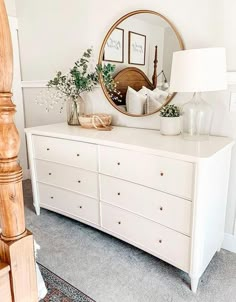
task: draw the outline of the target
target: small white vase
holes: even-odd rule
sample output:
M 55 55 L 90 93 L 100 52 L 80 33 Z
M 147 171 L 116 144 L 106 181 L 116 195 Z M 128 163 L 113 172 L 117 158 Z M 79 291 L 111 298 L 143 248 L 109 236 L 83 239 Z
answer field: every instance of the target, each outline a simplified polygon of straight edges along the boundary
M 179 135 L 181 132 L 181 118 L 179 117 L 160 117 L 160 131 L 162 135 Z

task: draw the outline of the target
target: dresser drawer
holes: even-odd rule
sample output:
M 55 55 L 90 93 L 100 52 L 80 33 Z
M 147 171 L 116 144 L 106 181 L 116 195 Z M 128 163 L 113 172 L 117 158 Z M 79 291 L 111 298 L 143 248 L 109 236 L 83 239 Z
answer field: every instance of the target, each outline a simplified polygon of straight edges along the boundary
M 100 164 L 100 173 L 113 176 L 140 184 L 169 193 L 188 199 L 192 199 L 193 183 L 193 164 L 186 162 L 138 152 L 102 146 L 101 145 L 99 158 Z
M 53 185 L 80 193 L 94 198 L 98 198 L 98 177 L 97 173 L 59 164 L 40 160 L 35 160 L 36 166 L 36 180 L 48 184 Z
M 148 218 L 182 233 L 190 235 L 191 229 L 191 208 L 192 202 L 152 189 L 126 181 L 104 175 L 100 175 L 100 198 L 101 200 L 127 210 Z
M 38 183 L 40 206 L 56 211 L 65 213 L 69 216 L 77 217 L 83 220 L 90 222 L 94 224 L 99 225 L 99 203 L 97 200 L 78 194 L 58 188 L 47 185 L 40 183 Z
M 113 206 L 102 203 L 101 207 L 102 227 L 107 230 L 122 237 L 128 242 L 136 244 L 153 253 L 166 261 L 168 261 L 185 271 L 188 272 L 189 268 L 190 246 L 190 238 L 156 223 L 144 218 Z
M 92 144 L 55 138 L 42 136 L 33 136 L 34 152 L 34 157 L 38 159 L 46 160 L 60 163 L 89 170 L 93 171 L 97 171 L 97 146 Z

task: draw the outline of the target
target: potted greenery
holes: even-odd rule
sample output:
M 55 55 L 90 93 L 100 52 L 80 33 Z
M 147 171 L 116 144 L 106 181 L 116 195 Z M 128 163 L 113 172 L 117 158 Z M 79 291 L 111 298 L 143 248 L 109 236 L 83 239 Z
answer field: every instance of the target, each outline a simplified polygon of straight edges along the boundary
M 94 87 L 98 85 L 100 76 L 105 85 L 109 91 L 110 95 L 117 93 L 116 88 L 116 84 L 113 79 L 112 75 L 115 69 L 115 65 L 109 64 L 103 66 L 98 64 L 96 66 L 92 72 L 90 66 L 90 61 L 92 54 L 92 48 L 90 48 L 85 51 L 80 59 L 76 61 L 72 69 L 66 74 L 62 74 L 62 71 L 57 72 L 55 77 L 47 83 L 47 88 L 55 88 L 56 94 L 51 93 L 49 101 L 49 104 L 47 104 L 47 110 L 52 107 L 53 103 L 56 103 L 58 99 L 64 100 L 63 101 L 61 110 L 65 101 L 66 102 L 67 108 L 67 121 L 69 125 L 79 125 L 79 115 L 84 115 L 84 103 L 82 97 L 82 93 L 92 91 Z
M 160 130 L 161 134 L 166 135 L 176 135 L 180 134 L 181 130 L 180 110 L 176 105 L 167 105 L 163 107 L 160 112 Z
M 84 113 L 84 107 L 83 100 L 81 96 L 81 93 L 91 91 L 98 83 L 98 74 L 96 70 L 91 72 L 89 69 L 89 63 L 92 53 L 92 48 L 90 48 L 85 51 L 80 59 L 76 61 L 72 69 L 66 74 L 62 74 L 62 71 L 57 72 L 55 78 L 49 81 L 47 85 L 50 88 L 55 88 L 58 92 L 57 96 L 67 102 L 67 121 L 69 125 L 79 125 L 79 115 Z

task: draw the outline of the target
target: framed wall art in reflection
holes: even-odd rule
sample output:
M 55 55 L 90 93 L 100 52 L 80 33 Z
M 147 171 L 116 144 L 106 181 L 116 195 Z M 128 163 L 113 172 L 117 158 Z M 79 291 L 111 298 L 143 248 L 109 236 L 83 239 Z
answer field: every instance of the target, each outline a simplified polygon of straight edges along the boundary
M 124 30 L 120 28 L 115 28 L 108 39 L 104 49 L 104 53 L 103 60 L 106 61 L 123 63 L 124 61 Z
M 141 34 L 129 31 L 129 57 L 128 55 L 129 60 L 128 63 L 130 64 L 141 65 L 145 65 L 146 45 L 146 36 Z

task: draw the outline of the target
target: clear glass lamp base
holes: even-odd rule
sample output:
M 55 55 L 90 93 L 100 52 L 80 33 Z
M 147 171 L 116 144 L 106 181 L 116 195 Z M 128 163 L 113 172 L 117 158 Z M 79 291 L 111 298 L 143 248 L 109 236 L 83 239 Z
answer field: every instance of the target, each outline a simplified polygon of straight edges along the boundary
M 204 141 L 209 139 L 213 113 L 213 111 L 210 105 L 202 99 L 200 93 L 194 93 L 192 100 L 183 106 L 183 113 L 182 111 L 183 117 L 182 116 L 183 124 L 183 128 L 182 132 L 183 134 L 183 138 L 187 140 L 198 141 Z

